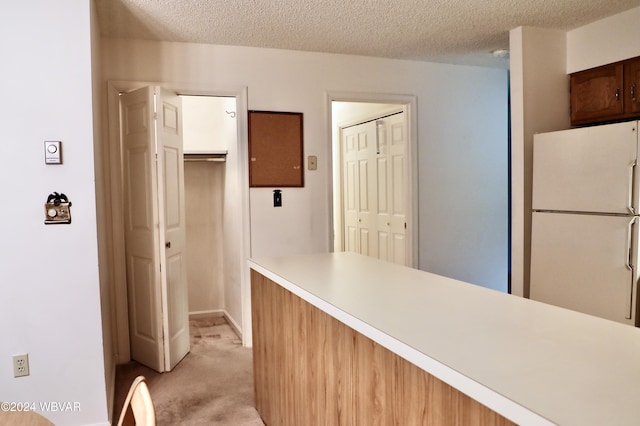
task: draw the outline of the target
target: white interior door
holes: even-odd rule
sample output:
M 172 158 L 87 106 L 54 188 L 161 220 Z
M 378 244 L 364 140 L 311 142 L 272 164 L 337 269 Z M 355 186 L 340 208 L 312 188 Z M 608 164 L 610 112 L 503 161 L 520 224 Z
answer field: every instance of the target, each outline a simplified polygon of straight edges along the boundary
M 407 264 L 405 163 L 406 135 L 406 126 L 403 112 L 383 119 L 375 120 L 342 129 L 342 171 L 343 213 L 343 238 L 345 251 L 352 251 L 403 265 Z
M 635 324 L 636 311 L 632 309 L 636 295 L 637 267 L 637 216 L 623 216 L 534 212 L 532 222 L 531 273 L 530 295 L 531 299 L 628 324 Z
M 355 252 L 374 257 L 378 257 L 378 251 L 376 233 L 375 209 L 377 204 L 377 195 L 376 190 L 377 180 L 375 147 L 376 129 L 375 122 L 370 122 L 343 129 L 343 142 L 342 146 L 343 164 L 343 194 L 345 241 L 345 250 Z
M 377 161 L 377 186 L 376 184 L 378 206 L 376 214 L 377 218 L 377 242 L 380 259 L 403 265 L 407 264 L 406 216 L 405 183 L 405 167 L 406 129 L 404 113 L 390 116 L 376 121 L 378 146 Z
M 165 338 L 165 370 L 169 371 L 190 351 L 188 312 L 188 295 L 186 259 L 186 237 L 184 183 L 184 163 L 182 141 L 181 100 L 176 94 L 160 89 L 156 90 L 156 104 L 157 118 L 156 122 L 158 161 L 160 165 L 158 169 L 159 207 L 161 223 L 160 244 L 164 246 L 163 267 L 161 276 L 163 292 L 163 303 Z
M 129 307 L 131 358 L 158 371 L 170 371 L 189 351 L 188 309 L 185 261 L 184 178 L 181 130 L 180 99 L 175 95 L 156 87 L 147 87 L 121 96 L 121 118 L 125 196 L 125 237 Z

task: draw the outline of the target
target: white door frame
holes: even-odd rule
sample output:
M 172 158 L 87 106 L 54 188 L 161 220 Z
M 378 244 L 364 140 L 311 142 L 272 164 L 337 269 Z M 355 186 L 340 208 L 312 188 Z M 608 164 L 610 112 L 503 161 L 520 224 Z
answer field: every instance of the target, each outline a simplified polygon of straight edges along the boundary
M 159 86 L 183 95 L 228 96 L 236 98 L 238 167 L 240 173 L 239 180 L 242 191 L 242 222 L 241 237 L 242 267 L 241 276 L 242 314 L 242 339 L 245 346 L 251 346 L 250 274 L 246 260 L 250 257 L 250 222 L 249 199 L 248 164 L 245 160 L 248 156 L 247 112 L 248 108 L 246 86 L 233 90 L 203 90 L 199 87 L 179 86 L 173 84 L 142 81 L 107 81 L 106 139 L 108 143 L 104 168 L 107 176 L 110 210 L 106 215 L 111 226 L 108 236 L 110 240 L 111 288 L 111 309 L 109 313 L 103 311 L 103 315 L 111 315 L 113 327 L 112 337 L 116 351 L 115 356 L 116 363 L 124 363 L 130 361 L 129 331 L 124 234 L 124 211 L 121 144 L 120 140 L 119 93 L 126 92 L 146 86 Z
M 333 212 L 330 216 L 330 235 L 329 247 L 335 250 L 334 242 L 337 232 L 343 232 L 336 229 L 336 215 L 340 215 L 342 210 L 341 183 L 341 161 L 339 145 L 340 141 L 334 139 L 332 120 L 332 101 L 373 103 L 386 104 L 398 104 L 406 114 L 407 136 L 407 148 L 406 152 L 407 158 L 405 175 L 406 189 L 407 215 L 406 219 L 408 231 L 406 235 L 407 243 L 408 266 L 416 268 L 418 264 L 418 183 L 417 120 L 417 97 L 409 95 L 400 95 L 331 91 L 326 94 L 327 121 L 328 133 L 331 137 L 331 142 L 328 146 L 329 151 L 328 156 L 332 163 L 329 179 L 329 203 Z

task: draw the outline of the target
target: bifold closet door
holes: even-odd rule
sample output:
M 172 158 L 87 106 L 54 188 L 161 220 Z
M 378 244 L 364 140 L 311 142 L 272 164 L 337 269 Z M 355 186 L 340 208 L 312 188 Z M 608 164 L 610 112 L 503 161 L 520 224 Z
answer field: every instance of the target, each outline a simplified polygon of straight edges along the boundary
M 145 87 L 121 96 L 121 125 L 123 153 L 125 200 L 125 236 L 131 355 L 133 359 L 159 372 L 170 371 L 189 351 L 188 307 L 185 263 L 184 176 L 181 130 L 180 99 L 176 95 L 156 87 Z

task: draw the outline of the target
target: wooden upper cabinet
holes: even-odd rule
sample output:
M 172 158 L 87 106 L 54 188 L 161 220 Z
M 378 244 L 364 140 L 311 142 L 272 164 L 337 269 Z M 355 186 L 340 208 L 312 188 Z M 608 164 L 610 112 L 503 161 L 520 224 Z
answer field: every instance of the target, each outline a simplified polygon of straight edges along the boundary
M 570 116 L 572 125 L 578 125 L 620 120 L 640 116 L 640 57 L 570 74 L 570 93 L 571 111 Z
M 625 111 L 626 111 L 635 115 L 640 115 L 640 58 L 635 59 L 627 62 L 624 67 L 625 107 Z
M 570 78 L 571 102 L 571 124 L 581 124 L 590 122 L 614 119 L 624 112 L 622 95 L 623 87 L 623 64 L 613 64 L 571 74 Z

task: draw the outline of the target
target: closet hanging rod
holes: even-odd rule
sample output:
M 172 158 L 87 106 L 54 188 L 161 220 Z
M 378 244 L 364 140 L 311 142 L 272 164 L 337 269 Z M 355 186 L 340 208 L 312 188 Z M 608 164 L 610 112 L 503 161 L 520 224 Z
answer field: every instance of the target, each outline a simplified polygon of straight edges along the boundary
M 397 111 L 399 112 L 395 112 L 384 115 L 379 117 L 366 120 L 352 124 L 342 127 L 342 129 L 345 129 L 363 124 L 379 120 L 386 118 L 403 113 L 405 111 Z

